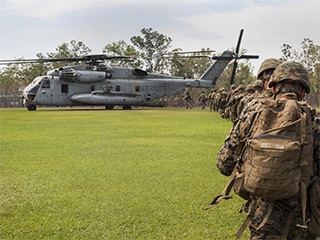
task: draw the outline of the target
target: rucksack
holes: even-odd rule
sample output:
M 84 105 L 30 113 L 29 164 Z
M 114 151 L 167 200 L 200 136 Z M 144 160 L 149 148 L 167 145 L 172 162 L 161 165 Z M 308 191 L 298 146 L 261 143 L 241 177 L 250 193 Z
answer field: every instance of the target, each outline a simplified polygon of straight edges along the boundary
M 301 184 L 308 186 L 312 172 L 313 162 L 313 141 L 312 134 L 311 119 L 307 119 L 307 113 L 296 100 L 289 100 L 282 104 L 278 104 L 274 101 L 265 101 L 258 110 L 250 130 L 249 135 L 241 154 L 242 162 L 241 171 L 244 172 L 244 189 L 251 195 L 274 200 L 291 198 L 299 193 Z
M 263 99 L 255 111 L 251 121 L 249 130 L 238 146 L 238 150 L 237 163 L 222 194 L 216 197 L 209 206 L 204 209 L 209 209 L 223 199 L 230 199 L 229 194 L 232 188 L 241 197 L 250 201 L 250 196 L 255 196 L 272 200 L 287 199 L 295 196 L 300 193 L 301 197 L 303 212 L 303 222 L 302 227 L 308 228 L 306 222 L 307 189 L 313 170 L 313 142 L 310 112 L 306 104 L 301 104 L 294 100 L 290 100 L 283 102 L 267 99 Z M 246 221 L 246 223 L 236 235 L 239 237 L 249 221 Z

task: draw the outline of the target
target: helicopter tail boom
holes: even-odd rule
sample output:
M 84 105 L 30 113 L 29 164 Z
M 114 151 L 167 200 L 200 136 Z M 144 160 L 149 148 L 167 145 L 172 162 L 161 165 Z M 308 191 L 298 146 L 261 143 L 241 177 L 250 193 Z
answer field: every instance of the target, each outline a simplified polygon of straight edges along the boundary
M 228 64 L 233 58 L 234 60 L 234 52 L 230 51 L 226 50 L 228 51 L 224 51 L 221 56 L 217 57 L 217 59 L 207 70 L 200 78 L 200 80 L 208 80 L 212 81 L 210 85 L 214 86 L 217 80 Z

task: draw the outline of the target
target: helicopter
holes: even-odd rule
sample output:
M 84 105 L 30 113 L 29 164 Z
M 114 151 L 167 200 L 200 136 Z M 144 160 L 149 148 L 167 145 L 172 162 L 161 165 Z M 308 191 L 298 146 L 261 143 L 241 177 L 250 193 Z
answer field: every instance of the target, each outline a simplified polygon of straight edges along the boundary
M 180 92 L 186 88 L 213 88 L 217 80 L 232 59 L 234 64 L 231 80 L 232 83 L 237 65 L 237 59 L 259 58 L 255 55 L 239 55 L 240 44 L 243 32 L 243 28 L 240 32 L 236 51 L 225 50 L 220 56 L 216 56 L 210 57 L 215 61 L 211 65 L 202 75 L 199 79 L 189 79 L 181 77 L 152 73 L 136 68 L 113 66 L 104 63 L 105 60 L 121 59 L 130 59 L 130 56 L 110 56 L 103 54 L 86 55 L 81 57 L 53 59 L 30 59 L 16 60 L 20 63 L 24 63 L 65 62 L 86 62 L 82 65 L 66 66 L 48 71 L 46 75 L 36 77 L 23 91 L 23 96 L 25 105 L 29 111 L 35 111 L 38 106 L 104 106 L 106 110 L 112 110 L 116 106 L 122 106 L 123 109 L 132 109 L 132 106 L 157 107 L 163 106 L 158 100 L 166 96 L 174 95 Z M 13 61 L 7 60 L 0 60 L 1 64 L 13 63 Z

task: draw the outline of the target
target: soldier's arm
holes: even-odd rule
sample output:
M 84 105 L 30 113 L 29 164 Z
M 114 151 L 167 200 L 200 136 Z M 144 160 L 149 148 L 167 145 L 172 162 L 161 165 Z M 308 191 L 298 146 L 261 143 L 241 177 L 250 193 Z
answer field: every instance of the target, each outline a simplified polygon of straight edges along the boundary
M 232 171 L 236 164 L 235 157 L 237 147 L 240 141 L 240 136 L 238 130 L 240 125 L 236 122 L 225 140 L 223 145 L 220 149 L 216 160 L 216 165 L 221 174 L 228 176 L 231 175 Z

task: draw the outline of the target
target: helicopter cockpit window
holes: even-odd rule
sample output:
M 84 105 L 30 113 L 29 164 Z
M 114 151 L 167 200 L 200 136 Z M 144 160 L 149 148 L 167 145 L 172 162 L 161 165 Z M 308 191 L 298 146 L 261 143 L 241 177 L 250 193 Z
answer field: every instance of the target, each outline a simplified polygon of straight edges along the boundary
M 120 86 L 118 84 L 116 87 L 116 91 L 119 92 L 120 90 Z
M 43 79 L 42 83 L 41 88 L 50 88 L 50 80 L 48 79 Z

